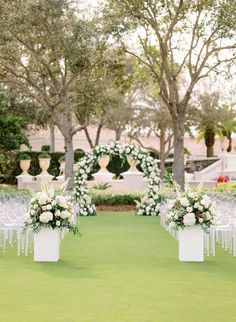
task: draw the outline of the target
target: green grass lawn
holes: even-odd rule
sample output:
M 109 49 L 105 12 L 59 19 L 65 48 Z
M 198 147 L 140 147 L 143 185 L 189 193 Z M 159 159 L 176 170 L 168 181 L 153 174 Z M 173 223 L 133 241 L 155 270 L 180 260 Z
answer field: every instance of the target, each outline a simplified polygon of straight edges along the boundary
M 61 254 L 61 259 L 59 263 L 34 263 L 32 254 L 27 257 L 23 256 L 17 257 L 15 248 L 8 249 L 6 253 L 0 253 L 0 322 L 153 322 L 202 322 L 206 321 L 225 322 L 236 321 L 236 257 L 231 256 L 218 247 L 216 257 L 208 257 L 204 263 L 179 263 L 178 258 L 178 248 L 177 241 L 170 236 L 159 224 L 159 218 L 153 217 L 137 217 L 132 213 L 99 213 L 97 217 L 90 217 L 80 218 L 81 224 L 82 239 L 68 234 L 62 243 Z

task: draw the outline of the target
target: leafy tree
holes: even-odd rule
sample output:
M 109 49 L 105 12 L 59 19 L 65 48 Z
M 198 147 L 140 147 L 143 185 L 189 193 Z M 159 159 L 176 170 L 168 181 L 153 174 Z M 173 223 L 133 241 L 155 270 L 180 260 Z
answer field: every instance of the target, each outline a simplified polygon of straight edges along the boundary
M 75 12 L 75 7 L 71 6 L 69 0 L 60 0 L 52 1 L 42 0 L 36 1 L 32 0 L 26 1 L 8 1 L 0 0 L 1 10 L 1 19 L 0 26 L 1 30 L 0 49 L 0 81 L 11 84 L 19 89 L 26 96 L 35 101 L 49 116 L 58 127 L 64 137 L 66 154 L 66 165 L 65 174 L 66 178 L 72 178 L 74 157 L 73 144 L 73 135 L 82 128 L 73 122 L 74 104 L 75 97 L 74 93 L 76 84 L 86 78 L 94 64 L 93 55 L 97 48 L 96 36 L 93 32 L 95 28 L 93 21 L 86 20 Z M 80 3 L 77 1 L 78 9 Z M 72 183 L 70 179 L 70 189 Z
M 207 148 L 207 157 L 214 157 L 214 147 L 216 135 L 217 137 L 227 136 L 230 140 L 232 132 L 236 129 L 236 123 L 235 118 L 236 114 L 232 107 L 228 105 L 220 103 L 220 97 L 218 92 L 206 92 L 206 93 L 199 95 L 195 104 L 195 108 L 191 107 L 192 117 L 192 124 L 199 133 L 198 140 L 204 138 L 205 144 Z
M 91 148 L 95 146 L 99 143 L 100 135 L 103 127 L 107 127 L 114 130 L 116 134 L 116 139 L 118 140 L 123 132 L 128 121 L 132 114 L 129 101 L 131 96 L 130 93 L 132 86 L 132 66 L 123 53 L 118 50 L 114 50 L 108 49 L 104 37 L 102 37 L 100 42 L 104 44 L 96 54 L 100 56 L 96 60 L 97 62 L 92 71 L 86 80 L 80 87 L 79 83 L 77 87 L 78 92 L 77 103 L 75 110 L 75 114 L 78 121 L 81 125 L 85 133 Z M 91 137 L 88 129 L 88 125 L 97 126 L 96 136 L 94 142 Z
M 171 117 L 169 111 L 166 106 L 159 97 L 152 96 L 149 92 L 149 97 L 146 93 L 144 100 L 140 101 L 140 105 L 136 107 L 136 117 L 133 118 L 132 127 L 130 134 L 129 133 L 130 138 L 135 139 L 142 147 L 159 154 L 160 158 L 160 165 L 161 177 L 163 177 L 165 170 L 165 161 L 173 147 L 173 135 Z M 150 136 L 151 135 L 155 135 L 159 140 L 159 149 L 152 147 L 145 146 L 140 138 L 140 135 Z
M 24 144 L 29 145 L 27 138 L 24 132 L 25 124 L 23 119 L 17 116 L 13 115 L 11 115 L 9 108 L 8 108 L 6 99 L 3 94 L 0 94 L 0 149 L 2 152 L 5 151 L 15 150 L 19 149 L 21 144 Z
M 127 52 L 138 58 L 141 63 L 148 67 L 149 71 L 155 79 L 160 95 L 171 113 L 174 138 L 174 163 L 173 167 L 174 179 L 184 188 L 184 140 L 186 112 L 194 89 L 199 81 L 213 72 L 220 73 L 230 67 L 235 59 L 236 41 L 235 43 L 236 32 L 235 23 L 230 14 L 235 15 L 236 4 L 234 0 L 227 1 L 209 0 L 211 1 L 199 0 L 186 1 L 180 0 L 110 0 L 110 6 L 107 10 L 109 15 L 113 14 L 111 21 L 113 28 L 113 34 L 125 48 Z M 129 33 L 130 37 L 136 37 L 139 42 L 140 47 L 130 46 L 122 37 L 124 33 Z M 188 80 L 184 86 L 182 80 L 183 76 Z

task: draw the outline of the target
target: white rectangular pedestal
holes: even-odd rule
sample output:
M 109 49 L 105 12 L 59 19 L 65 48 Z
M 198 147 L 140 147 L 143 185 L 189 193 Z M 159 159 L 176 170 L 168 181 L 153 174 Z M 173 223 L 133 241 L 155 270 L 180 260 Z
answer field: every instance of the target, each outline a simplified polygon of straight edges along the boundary
M 56 262 L 59 260 L 60 254 L 60 238 L 59 229 L 46 228 L 42 228 L 39 232 L 34 234 L 34 261 L 39 262 Z
M 199 226 L 189 226 L 191 227 L 186 227 L 183 229 L 180 228 L 179 233 L 179 260 L 182 261 L 193 261 L 200 262 L 204 261 L 204 233 L 203 229 Z

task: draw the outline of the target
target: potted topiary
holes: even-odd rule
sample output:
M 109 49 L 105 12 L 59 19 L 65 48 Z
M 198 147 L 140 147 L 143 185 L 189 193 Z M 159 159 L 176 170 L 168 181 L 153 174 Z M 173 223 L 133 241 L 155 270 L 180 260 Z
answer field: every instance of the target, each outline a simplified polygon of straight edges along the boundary
M 22 174 L 20 175 L 29 175 L 28 172 L 28 171 L 30 167 L 31 158 L 28 154 L 24 153 L 23 153 L 19 155 L 20 162 L 20 166 L 22 170 Z
M 39 156 L 39 164 L 42 171 L 41 174 L 47 174 L 47 171 L 50 165 L 51 156 L 47 153 L 41 153 Z

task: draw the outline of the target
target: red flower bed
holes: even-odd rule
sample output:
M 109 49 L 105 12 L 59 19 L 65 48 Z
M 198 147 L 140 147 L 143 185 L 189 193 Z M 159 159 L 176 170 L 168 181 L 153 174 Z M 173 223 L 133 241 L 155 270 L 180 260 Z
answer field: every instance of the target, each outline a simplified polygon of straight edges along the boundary
M 217 182 L 220 183 L 225 183 L 229 182 L 229 178 L 228 177 L 220 176 L 217 178 Z

